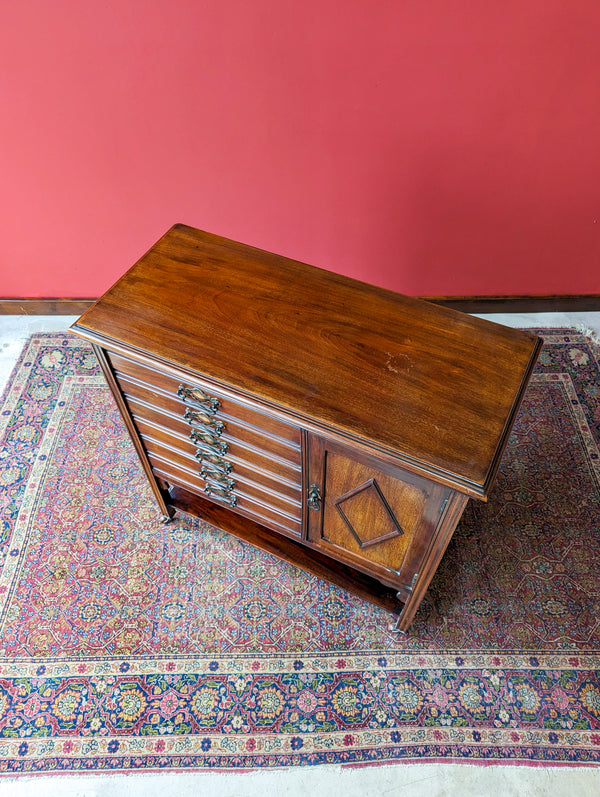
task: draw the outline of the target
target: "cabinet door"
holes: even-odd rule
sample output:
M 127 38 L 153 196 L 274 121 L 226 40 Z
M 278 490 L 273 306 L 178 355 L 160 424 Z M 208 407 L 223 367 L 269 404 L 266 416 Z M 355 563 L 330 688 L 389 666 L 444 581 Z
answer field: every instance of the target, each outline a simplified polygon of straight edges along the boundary
M 398 589 L 402 600 L 409 594 L 416 579 L 451 491 L 447 488 L 412 474 L 402 468 L 388 465 L 378 459 L 311 434 L 309 441 L 308 532 L 310 542 L 332 557 L 361 570 Z

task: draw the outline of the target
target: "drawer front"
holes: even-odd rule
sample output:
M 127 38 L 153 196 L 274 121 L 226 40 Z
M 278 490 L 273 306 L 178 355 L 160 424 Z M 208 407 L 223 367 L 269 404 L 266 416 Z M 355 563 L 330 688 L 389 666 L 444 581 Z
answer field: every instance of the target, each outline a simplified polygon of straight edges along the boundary
M 141 391 L 131 392 L 129 384 L 124 380 L 119 380 L 119 385 L 128 404 L 135 415 L 149 419 L 163 427 L 190 439 L 194 430 L 199 443 L 205 438 L 210 444 L 219 446 L 225 441 L 229 450 L 232 444 L 239 444 L 262 451 L 267 451 L 273 456 L 286 461 L 294 461 L 299 447 L 281 438 L 264 433 L 258 428 L 238 423 L 236 419 L 220 413 L 210 416 L 212 423 L 208 424 L 197 421 L 190 413 L 190 407 L 182 406 L 181 402 L 169 401 L 170 406 L 168 410 L 158 404 L 152 404 L 138 396 Z M 213 426 L 219 422 L 223 426 Z
M 301 533 L 301 521 L 279 512 L 271 505 L 251 496 L 236 491 L 236 504 L 231 508 L 238 513 L 246 516 L 282 534 L 299 537 Z M 220 503 L 231 506 L 229 500 L 206 495 L 204 489 L 198 486 L 197 482 L 192 478 L 190 479 L 187 471 L 153 457 L 149 457 L 154 473 L 168 483 L 181 486 L 188 490 Z
M 152 440 L 146 438 L 145 443 L 146 451 L 151 461 L 155 459 L 172 466 L 186 471 L 190 480 L 202 491 L 207 483 L 229 490 L 233 495 L 239 497 L 242 493 L 258 500 L 264 500 L 264 496 L 268 495 L 270 504 L 282 512 L 298 521 L 301 519 L 300 491 L 293 497 L 280 492 L 280 485 L 270 482 L 254 471 L 244 472 L 242 468 L 235 467 L 227 473 L 200 462 L 191 454 L 186 455 L 182 451 L 174 450 L 159 444 Z
M 297 537 L 302 535 L 301 483 L 302 479 L 301 433 L 299 429 L 243 403 L 217 393 L 203 384 L 193 384 L 131 361 L 119 355 L 109 354 L 109 359 L 121 392 L 145 449 L 154 473 L 168 483 L 181 486 L 225 506 L 281 533 Z
M 245 478 L 264 486 L 266 490 L 278 492 L 286 496 L 293 502 L 299 504 L 301 499 L 300 472 L 286 463 L 278 463 L 264 456 L 252 456 L 253 452 L 249 452 L 245 459 L 234 457 L 228 452 L 227 456 L 220 458 L 231 465 L 231 470 L 215 465 L 213 469 L 210 462 L 205 467 L 231 475 L 235 469 L 236 478 Z M 172 433 L 141 418 L 133 418 L 145 448 L 149 452 L 160 451 L 162 456 L 166 456 L 189 467 L 195 467 L 199 474 L 202 465 L 197 456 L 197 449 L 189 439 Z
M 300 447 L 300 430 L 296 426 L 286 423 L 255 408 L 222 395 L 210 386 L 206 386 L 199 380 L 197 384 L 213 397 L 217 398 L 219 403 L 218 416 L 234 418 L 238 421 L 261 430 L 265 433 L 288 440 L 296 446 Z M 180 385 L 194 387 L 183 378 L 179 380 L 167 374 L 136 363 L 114 353 L 108 353 L 108 357 L 118 381 L 126 377 L 130 383 L 137 381 L 141 388 L 146 388 L 154 398 L 150 398 L 149 402 L 159 407 L 163 397 L 176 398 Z M 196 403 L 189 399 L 187 403 L 192 407 L 196 407 Z M 179 396 L 179 401 L 186 401 Z

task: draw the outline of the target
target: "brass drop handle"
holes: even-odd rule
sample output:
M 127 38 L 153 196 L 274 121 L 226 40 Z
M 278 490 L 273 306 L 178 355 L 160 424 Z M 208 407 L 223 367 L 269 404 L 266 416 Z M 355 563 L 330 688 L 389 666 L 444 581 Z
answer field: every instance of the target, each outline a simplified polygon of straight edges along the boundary
M 219 404 L 218 399 L 211 397 L 208 393 L 197 387 L 191 387 L 180 384 L 177 391 L 177 396 L 185 401 L 187 400 L 205 405 L 205 410 L 212 414 L 213 414 L 218 410 Z
M 308 494 L 307 502 L 309 507 L 314 510 L 319 511 L 321 507 L 321 502 L 322 498 L 319 490 L 318 485 L 313 483 L 309 489 Z
M 190 438 L 194 443 L 207 445 L 215 450 L 216 453 L 223 454 L 227 452 L 228 444 L 224 441 L 219 440 L 218 437 L 207 430 L 197 429 L 193 429 L 190 435 Z
M 184 418 L 189 423 L 199 423 L 204 424 L 212 430 L 219 436 L 225 428 L 225 424 L 221 421 L 214 418 L 209 412 L 197 409 L 192 409 L 188 407 L 185 411 Z
M 199 446 L 195 454 L 194 453 L 195 458 L 201 462 L 205 461 L 211 463 L 222 472 L 226 474 L 231 472 L 233 467 L 231 463 L 223 459 L 214 452 Z
M 235 481 L 229 478 L 224 474 L 215 468 L 210 468 L 204 465 L 200 469 L 200 474 L 205 480 L 209 480 L 213 482 L 218 486 L 226 490 L 231 490 L 235 488 Z
M 222 501 L 233 507 L 237 505 L 237 497 L 222 489 L 208 483 L 204 488 L 204 492 L 212 498 Z

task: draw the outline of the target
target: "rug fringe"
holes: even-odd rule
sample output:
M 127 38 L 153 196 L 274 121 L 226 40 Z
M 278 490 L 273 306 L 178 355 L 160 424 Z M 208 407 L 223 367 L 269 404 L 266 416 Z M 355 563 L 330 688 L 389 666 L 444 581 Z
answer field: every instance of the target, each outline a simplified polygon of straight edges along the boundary
M 600 335 L 594 330 L 583 324 L 579 324 L 576 328 L 579 333 L 584 335 L 597 345 L 600 345 Z

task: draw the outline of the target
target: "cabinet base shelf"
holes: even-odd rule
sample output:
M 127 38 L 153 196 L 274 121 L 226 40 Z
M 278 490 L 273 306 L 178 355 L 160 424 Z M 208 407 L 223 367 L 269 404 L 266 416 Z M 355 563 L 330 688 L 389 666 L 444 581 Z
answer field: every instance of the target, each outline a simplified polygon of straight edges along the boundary
M 254 522 L 181 488 L 172 486 L 165 497 L 167 505 L 174 510 L 203 519 L 208 523 L 233 535 L 281 559 L 347 591 L 396 615 L 402 610 L 403 604 L 399 602 L 396 591 L 361 573 L 353 570 L 338 562 L 292 539 L 274 533 Z

